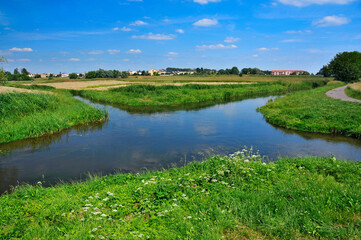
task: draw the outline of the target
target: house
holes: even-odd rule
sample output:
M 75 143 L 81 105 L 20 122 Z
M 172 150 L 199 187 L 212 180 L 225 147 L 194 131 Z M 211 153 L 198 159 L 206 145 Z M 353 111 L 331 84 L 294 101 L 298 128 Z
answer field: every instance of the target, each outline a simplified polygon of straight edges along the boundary
M 160 76 L 160 74 L 158 70 L 156 69 L 151 69 L 149 72 L 149 73 L 151 76 L 158 75 L 159 74 Z
M 69 75 L 68 73 L 62 73 L 61 76 L 62 78 L 66 78 L 70 76 Z
M 51 76 L 49 75 L 55 76 L 57 76 L 53 73 L 42 73 L 41 76 L 41 78 L 47 78 Z
M 308 74 L 306 75 L 310 74 L 306 71 L 302 70 L 272 70 L 272 75 L 278 76 L 280 75 L 284 75 L 288 76 L 294 74 L 299 75 Z
M 29 72 L 28 77 L 34 78 L 36 75 L 35 73 L 30 73 Z

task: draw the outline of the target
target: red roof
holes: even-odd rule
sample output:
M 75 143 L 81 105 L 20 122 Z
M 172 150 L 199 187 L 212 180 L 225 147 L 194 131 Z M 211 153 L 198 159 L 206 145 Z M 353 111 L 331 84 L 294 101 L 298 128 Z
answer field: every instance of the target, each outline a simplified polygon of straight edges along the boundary
M 272 70 L 272 72 L 306 72 L 308 71 L 300 70 Z

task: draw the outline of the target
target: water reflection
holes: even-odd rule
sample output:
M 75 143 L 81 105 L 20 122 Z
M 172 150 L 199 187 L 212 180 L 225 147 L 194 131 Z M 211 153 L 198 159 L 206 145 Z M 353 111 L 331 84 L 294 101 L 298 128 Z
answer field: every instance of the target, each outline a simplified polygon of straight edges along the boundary
M 240 101 L 218 104 L 210 106 L 206 104 L 201 107 L 188 106 L 186 110 L 169 110 L 155 113 L 130 111 L 111 106 L 94 104 L 99 107 L 104 108 L 109 112 L 109 121 L 79 126 L 51 135 L 33 139 L 18 141 L 6 144 L 0 144 L 0 152 L 9 152 L 0 157 L 0 183 L 1 191 L 19 182 L 35 183 L 40 180 L 45 181 L 47 186 L 62 181 L 85 179 L 88 173 L 97 174 L 107 174 L 117 172 L 134 172 L 146 169 L 160 169 L 175 165 L 179 166 L 193 160 L 202 159 L 205 155 L 213 153 L 228 154 L 236 151 L 246 146 L 252 146 L 271 159 L 276 159 L 280 156 L 287 156 L 291 157 L 308 155 L 327 156 L 334 154 L 337 158 L 359 162 L 361 154 L 361 141 L 354 139 L 293 131 L 273 126 L 266 122 L 261 114 L 256 111 L 257 107 L 264 105 L 271 97 L 264 97 Z

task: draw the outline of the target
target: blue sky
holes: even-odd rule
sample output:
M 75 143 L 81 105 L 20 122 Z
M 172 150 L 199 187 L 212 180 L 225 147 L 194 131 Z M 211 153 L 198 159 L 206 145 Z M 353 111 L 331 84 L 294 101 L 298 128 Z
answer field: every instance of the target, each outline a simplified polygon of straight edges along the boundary
M 361 51 L 361 0 L 355 0 L 179 0 L 112 0 L 92 1 L 86 0 L 40 1 L 11 0 L 0 3 L 0 56 L 5 56 L 9 61 L 2 66 L 9 71 L 17 67 L 25 67 L 31 72 L 37 73 L 46 72 L 83 72 L 100 68 L 109 69 L 132 70 L 173 67 L 205 67 L 209 68 L 254 67 L 271 70 L 276 69 L 292 69 L 307 70 L 315 73 L 337 53 L 343 51 Z

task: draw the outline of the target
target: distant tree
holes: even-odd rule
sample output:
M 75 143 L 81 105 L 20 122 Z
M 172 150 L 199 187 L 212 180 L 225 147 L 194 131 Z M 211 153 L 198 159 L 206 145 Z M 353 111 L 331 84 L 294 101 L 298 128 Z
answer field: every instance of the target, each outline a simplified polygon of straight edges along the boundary
M 90 71 L 86 73 L 85 76 L 86 79 L 91 79 L 96 78 L 96 72 L 94 71 Z
M 231 74 L 236 75 L 240 74 L 239 73 L 239 70 L 235 65 L 231 70 Z
M 29 75 L 30 74 L 27 70 L 26 68 L 22 68 L 21 70 L 21 74 Z
M 71 73 L 70 75 L 69 73 L 69 79 L 77 79 L 78 77 L 79 76 L 75 73 Z
M 14 70 L 14 74 L 13 72 L 14 76 L 16 74 L 20 74 L 19 70 L 17 69 L 19 68 L 15 68 Z
M 239 77 L 242 77 L 244 75 L 241 73 L 239 73 Z
M 41 78 L 41 75 L 40 74 L 36 74 L 35 77 L 36 78 Z
M 5 85 L 7 82 L 7 77 L 3 68 L 1 66 L 0 68 L 0 84 L 1 84 Z M 0 64 L 3 64 L 1 63 L 6 62 L 6 59 L 3 57 L 1 57 L 0 60 Z
M 357 51 L 352 51 L 354 52 L 346 52 L 338 53 L 331 61 L 327 66 L 327 68 L 330 72 L 332 74 L 335 76 L 335 79 L 345 82 L 358 81 L 361 76 L 361 53 Z M 324 74 L 325 76 L 325 72 L 324 70 Z

